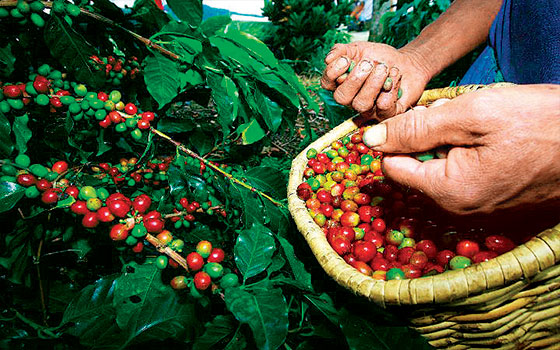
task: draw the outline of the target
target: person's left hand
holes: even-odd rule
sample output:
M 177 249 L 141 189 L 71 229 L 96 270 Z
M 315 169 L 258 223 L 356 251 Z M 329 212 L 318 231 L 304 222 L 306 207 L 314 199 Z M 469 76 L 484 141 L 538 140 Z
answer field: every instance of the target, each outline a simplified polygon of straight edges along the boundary
M 445 209 L 457 214 L 486 213 L 496 210 L 560 199 L 560 85 L 547 85 L 543 84 L 500 88 L 468 93 L 439 106 L 421 110 L 412 110 L 389 119 L 367 130 L 364 134 L 364 143 L 376 150 L 388 153 L 383 161 L 383 170 L 387 176 L 397 182 L 420 190 L 432 198 Z M 443 145 L 452 146 L 446 159 L 434 159 L 422 163 L 408 155 L 390 155 L 396 153 L 406 153 L 427 151 Z

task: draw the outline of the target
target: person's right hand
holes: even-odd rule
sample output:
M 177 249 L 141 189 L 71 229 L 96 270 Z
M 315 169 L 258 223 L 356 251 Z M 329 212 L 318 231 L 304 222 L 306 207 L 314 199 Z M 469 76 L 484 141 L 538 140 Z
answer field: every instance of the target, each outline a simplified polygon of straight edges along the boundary
M 343 105 L 350 106 L 367 117 L 383 120 L 406 111 L 410 107 L 417 102 L 430 78 L 430 74 L 425 66 L 413 52 L 398 50 L 388 45 L 368 42 L 357 42 L 349 44 L 336 44 L 324 60 L 327 65 L 321 80 L 322 87 L 328 90 L 334 91 L 334 100 Z M 353 60 L 355 66 L 349 74 L 345 75 Z M 384 84 L 388 76 L 393 81 L 389 84 Z M 399 87 L 402 91 L 402 96 L 398 98 Z

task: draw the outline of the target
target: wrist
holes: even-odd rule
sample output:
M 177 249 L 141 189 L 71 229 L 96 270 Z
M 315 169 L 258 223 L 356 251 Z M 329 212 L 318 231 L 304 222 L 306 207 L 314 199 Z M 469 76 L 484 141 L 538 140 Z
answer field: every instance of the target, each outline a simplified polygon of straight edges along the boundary
M 439 72 L 435 69 L 426 56 L 422 54 L 420 50 L 409 46 L 409 44 L 397 50 L 402 54 L 408 57 L 408 58 L 417 71 L 423 85 L 426 86 L 431 79 Z

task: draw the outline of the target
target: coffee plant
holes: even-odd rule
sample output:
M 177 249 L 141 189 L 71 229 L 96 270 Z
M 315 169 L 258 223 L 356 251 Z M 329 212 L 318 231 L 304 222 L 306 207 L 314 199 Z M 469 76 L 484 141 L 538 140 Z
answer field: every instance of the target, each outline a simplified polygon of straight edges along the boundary
M 399 315 L 385 312 L 343 290 L 326 277 L 295 228 L 287 212 L 286 183 L 292 154 L 272 151 L 277 135 L 293 135 L 298 127 L 303 137 L 301 147 L 310 141 L 313 134 L 307 118 L 320 112 L 320 107 L 288 65 L 278 60 L 264 43 L 236 28 L 228 17 L 213 17 L 203 21 L 201 1 L 166 1 L 180 21 L 170 18 L 151 1 L 139 0 L 123 11 L 107 0 L 46 1 L 0 0 L 0 217 L 3 227 L 0 243 L 0 347 L 5 348 L 84 348 L 99 349 L 152 348 L 303 349 L 334 345 L 344 348 L 427 348 L 426 342 L 403 325 Z

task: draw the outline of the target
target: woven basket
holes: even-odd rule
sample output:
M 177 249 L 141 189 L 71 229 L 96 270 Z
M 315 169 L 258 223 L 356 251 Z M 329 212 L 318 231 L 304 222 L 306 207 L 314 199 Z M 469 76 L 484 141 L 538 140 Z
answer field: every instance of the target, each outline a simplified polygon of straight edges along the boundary
M 526 243 L 494 259 L 464 269 L 448 271 L 438 275 L 409 280 L 398 280 L 382 281 L 362 274 L 348 264 L 331 248 L 321 228 L 315 224 L 308 212 L 304 202 L 297 197 L 296 188 L 303 180 L 303 173 L 307 163 L 306 152 L 310 147 L 320 151 L 330 146 L 332 142 L 339 139 L 357 129 L 356 120 L 350 119 L 338 126 L 303 150 L 295 159 L 292 164 L 288 188 L 289 209 L 297 225 L 323 269 L 341 285 L 385 308 L 406 308 L 410 319 L 410 325 L 422 334 L 433 347 L 453 349 L 484 349 L 493 348 L 510 349 L 541 348 L 560 349 L 560 247 L 560 224 L 541 233 Z M 426 105 L 440 98 L 453 98 L 463 93 L 491 87 L 502 87 L 511 84 L 496 84 L 488 86 L 473 85 L 425 91 L 418 104 Z

